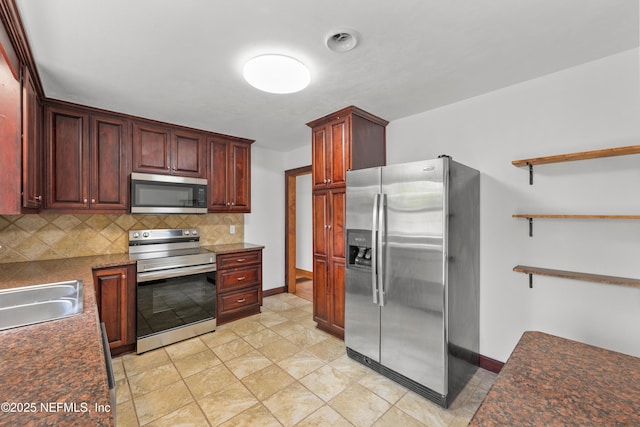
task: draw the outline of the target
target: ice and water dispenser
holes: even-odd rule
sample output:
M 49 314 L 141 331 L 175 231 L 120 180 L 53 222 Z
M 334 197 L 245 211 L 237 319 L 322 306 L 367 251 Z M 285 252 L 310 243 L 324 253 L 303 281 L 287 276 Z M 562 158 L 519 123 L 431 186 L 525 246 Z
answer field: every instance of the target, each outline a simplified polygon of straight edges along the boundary
M 368 270 L 371 268 L 372 262 L 372 251 L 371 230 L 365 230 L 347 229 L 347 268 L 360 268 Z

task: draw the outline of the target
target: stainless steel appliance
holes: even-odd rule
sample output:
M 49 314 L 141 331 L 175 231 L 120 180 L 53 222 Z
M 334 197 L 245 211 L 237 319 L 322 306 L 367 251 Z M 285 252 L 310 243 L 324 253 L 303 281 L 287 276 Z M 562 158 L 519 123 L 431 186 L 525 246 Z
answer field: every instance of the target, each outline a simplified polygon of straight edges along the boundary
M 479 172 L 456 162 L 444 155 L 434 160 L 351 171 L 347 172 L 346 209 L 346 236 L 347 254 L 345 300 L 345 342 L 349 356 L 446 408 L 477 369 L 479 344 Z
M 137 173 L 133 172 L 131 176 L 131 213 L 164 214 L 207 214 L 207 179 L 153 174 Z
M 109 390 L 109 403 L 112 416 L 115 426 L 116 420 L 116 409 L 117 405 L 116 392 L 116 385 L 115 376 L 113 368 L 112 359 L 108 340 L 106 330 L 105 324 L 101 322 L 100 326 L 101 330 L 101 334 L 105 364 L 107 374 L 107 378 Z
M 137 354 L 215 330 L 216 326 L 216 258 L 215 254 L 200 247 L 198 229 L 185 229 L 130 230 L 129 235 L 129 255 L 137 261 Z

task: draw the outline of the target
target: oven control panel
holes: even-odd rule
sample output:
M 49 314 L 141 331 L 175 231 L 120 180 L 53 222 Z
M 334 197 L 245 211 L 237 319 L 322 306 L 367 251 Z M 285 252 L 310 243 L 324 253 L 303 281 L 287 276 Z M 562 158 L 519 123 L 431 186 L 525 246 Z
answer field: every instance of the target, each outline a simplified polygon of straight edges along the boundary
M 199 230 L 196 228 L 190 228 L 186 229 L 164 229 L 142 230 L 129 230 L 129 242 L 151 241 L 157 240 L 168 241 L 183 241 L 186 239 L 199 240 Z

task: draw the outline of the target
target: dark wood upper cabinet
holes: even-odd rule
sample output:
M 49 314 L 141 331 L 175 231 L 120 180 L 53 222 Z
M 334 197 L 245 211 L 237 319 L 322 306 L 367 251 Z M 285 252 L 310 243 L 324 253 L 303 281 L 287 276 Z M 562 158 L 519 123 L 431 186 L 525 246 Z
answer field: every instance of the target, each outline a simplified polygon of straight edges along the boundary
M 132 170 L 135 172 L 169 174 L 171 173 L 171 166 L 170 162 L 171 148 L 170 129 L 163 126 L 134 122 L 133 125 L 133 137 Z
M 109 116 L 92 114 L 90 131 L 91 137 L 90 151 L 91 155 L 90 170 L 90 206 L 95 209 L 117 209 L 126 210 L 128 206 L 128 191 L 127 182 L 128 162 L 130 149 L 129 126 L 127 120 Z
M 251 163 L 250 158 L 251 140 L 239 141 L 222 137 L 210 137 L 208 141 L 208 185 L 209 189 L 208 200 L 208 207 L 210 212 L 228 212 L 249 213 L 251 208 L 250 198 L 250 173 Z
M 81 210 L 89 209 L 110 211 L 114 210 L 126 211 L 128 203 L 127 178 L 129 149 L 128 122 L 123 119 L 106 115 L 89 114 L 80 110 L 50 105 L 45 108 L 46 126 L 47 192 L 46 207 L 50 209 Z
M 168 126 L 157 125 L 148 123 L 134 122 L 133 127 L 133 164 L 132 168 L 134 172 L 166 174 L 195 177 L 205 177 L 205 147 L 201 133 L 172 129 Z
M 386 147 L 385 128 L 388 122 L 356 107 L 351 106 L 306 124 L 312 128 L 312 181 L 314 190 L 320 189 L 344 187 L 346 183 L 346 172 L 351 169 L 359 169 L 376 166 L 380 166 L 386 164 Z
M 22 188 L 22 207 L 40 209 L 43 205 L 44 183 L 44 147 L 42 133 L 42 109 L 32 77 L 27 67 L 23 67 L 22 88 Z
M 89 115 L 74 110 L 57 107 L 47 106 L 45 110 L 46 122 L 46 141 L 47 177 L 46 208 L 77 209 L 89 209 L 88 191 L 89 143 L 88 135 L 89 123 Z
M 0 150 L 2 154 L 0 172 L 0 214 L 20 214 L 22 207 L 22 198 L 21 167 L 22 163 L 21 124 L 21 95 L 19 62 L 17 60 L 16 54 L 2 25 L 0 23 Z
M 206 160 L 204 152 L 206 147 L 204 143 L 202 134 L 180 130 L 171 132 L 172 144 L 171 149 L 172 173 L 182 176 L 204 177 Z
M 346 185 L 346 171 L 348 167 L 350 148 L 348 131 L 350 123 L 350 116 L 338 116 L 337 118 L 314 128 L 312 132 L 312 149 L 313 163 L 312 176 L 314 189 L 318 189 L 342 187 Z

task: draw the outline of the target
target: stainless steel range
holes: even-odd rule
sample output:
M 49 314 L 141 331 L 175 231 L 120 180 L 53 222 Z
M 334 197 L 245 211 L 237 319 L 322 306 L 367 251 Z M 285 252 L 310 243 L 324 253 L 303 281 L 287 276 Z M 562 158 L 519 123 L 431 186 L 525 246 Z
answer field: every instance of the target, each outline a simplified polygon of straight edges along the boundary
M 141 353 L 215 330 L 216 326 L 216 285 L 215 281 L 216 261 L 215 254 L 200 247 L 200 237 L 198 228 L 181 229 L 133 230 L 129 232 L 129 255 L 137 261 L 137 354 Z

